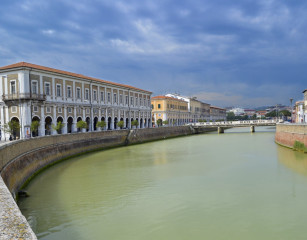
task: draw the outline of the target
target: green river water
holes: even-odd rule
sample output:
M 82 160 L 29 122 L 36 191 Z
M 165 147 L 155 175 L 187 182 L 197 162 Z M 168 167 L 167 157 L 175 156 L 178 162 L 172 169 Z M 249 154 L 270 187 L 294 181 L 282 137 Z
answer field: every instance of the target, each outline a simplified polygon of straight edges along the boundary
M 55 239 L 76 240 L 87 239 L 128 240 L 173 240 L 190 239 L 227 240 L 274 240 L 307 239 L 307 154 L 302 154 L 279 146 L 274 143 L 275 128 L 256 128 L 256 133 L 249 133 L 249 128 L 228 129 L 224 134 L 203 134 L 153 142 L 92 153 L 68 160 L 54 166 L 36 177 L 27 188 L 30 197 L 19 201 L 18 205 L 40 240 Z

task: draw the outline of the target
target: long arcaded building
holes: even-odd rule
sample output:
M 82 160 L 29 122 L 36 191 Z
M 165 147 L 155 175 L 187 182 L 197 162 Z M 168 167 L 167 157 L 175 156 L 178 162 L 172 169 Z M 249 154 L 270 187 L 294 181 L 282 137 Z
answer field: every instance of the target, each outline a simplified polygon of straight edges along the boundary
M 87 131 L 97 131 L 97 121 L 105 121 L 106 125 L 105 129 L 113 130 L 118 128 L 117 124 L 120 120 L 124 122 L 124 128 L 131 128 L 131 121 L 138 120 L 138 128 L 151 127 L 151 92 L 127 85 L 107 81 L 78 74 L 46 67 L 24 62 L 0 67 L 0 118 L 1 140 L 8 139 L 10 134 L 4 131 L 4 126 L 11 121 L 19 122 L 20 128 L 15 137 L 20 138 L 28 138 L 32 136 L 31 127 L 31 123 L 36 120 L 40 123 L 38 130 L 38 136 L 50 135 L 58 133 L 51 127 L 61 121 L 64 125 L 60 132 L 64 134 L 69 133 L 77 132 L 77 122 L 81 120 L 87 122 Z

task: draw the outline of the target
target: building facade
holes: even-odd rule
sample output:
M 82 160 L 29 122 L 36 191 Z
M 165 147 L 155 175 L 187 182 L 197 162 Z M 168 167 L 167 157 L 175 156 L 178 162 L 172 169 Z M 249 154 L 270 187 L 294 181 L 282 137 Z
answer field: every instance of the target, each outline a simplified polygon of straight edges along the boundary
M 210 104 L 199 101 L 196 97 L 193 97 L 193 98 L 181 96 L 177 94 L 166 94 L 166 96 L 179 99 L 184 101 L 187 102 L 188 106 L 188 110 L 189 114 L 188 121 L 190 123 L 194 123 L 199 121 L 200 120 L 204 120 L 209 121 L 210 119 Z
M 184 101 L 179 99 L 165 96 L 156 96 L 151 98 L 152 110 L 152 120 L 155 125 L 158 125 L 158 120 L 161 119 L 161 122 L 166 121 L 168 122 L 168 125 L 173 126 L 177 126 L 186 124 L 189 120 L 188 104 Z
M 210 106 L 210 120 L 215 121 L 221 120 L 226 121 L 227 118 L 226 113 L 226 109 L 213 106 Z
M 304 96 L 304 122 L 307 123 L 307 90 L 306 88 L 303 92 Z
M 298 123 L 304 123 L 305 121 L 305 116 L 304 105 L 304 101 L 297 101 L 295 104 L 295 122 Z
M 9 134 L 4 132 L 4 125 L 13 121 L 18 122 L 20 126 L 20 131 L 16 132 L 17 138 L 27 138 L 33 135 L 31 131 L 31 123 L 34 121 L 39 121 L 38 135 L 43 136 L 58 133 L 51 127 L 60 122 L 64 124 L 60 132 L 64 134 L 80 131 L 77 127 L 77 122 L 82 120 L 87 123 L 87 131 L 97 131 L 97 121 L 105 121 L 106 125 L 105 129 L 113 130 L 118 128 L 117 124 L 120 120 L 124 122 L 124 128 L 131 128 L 131 121 L 138 120 L 138 128 L 151 127 L 151 92 L 130 86 L 111 82 L 78 74 L 32 64 L 30 63 L 21 62 L 0 68 L 0 114 L 1 140 L 8 139 Z

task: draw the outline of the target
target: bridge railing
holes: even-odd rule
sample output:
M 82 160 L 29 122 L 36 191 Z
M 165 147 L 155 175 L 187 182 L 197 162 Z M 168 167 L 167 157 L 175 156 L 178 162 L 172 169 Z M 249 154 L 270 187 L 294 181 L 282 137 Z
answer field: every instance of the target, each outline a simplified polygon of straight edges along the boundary
M 211 122 L 206 122 L 194 123 L 188 125 L 201 126 L 228 126 L 245 125 L 260 125 L 271 124 L 275 124 L 280 122 L 280 120 L 271 119 L 269 120 L 251 120 L 233 121 L 229 121 Z

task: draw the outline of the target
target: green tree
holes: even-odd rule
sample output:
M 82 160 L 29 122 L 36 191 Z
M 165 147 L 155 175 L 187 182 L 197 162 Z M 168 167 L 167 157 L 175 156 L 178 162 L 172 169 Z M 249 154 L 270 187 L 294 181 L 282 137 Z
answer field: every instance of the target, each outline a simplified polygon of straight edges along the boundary
M 77 125 L 77 128 L 82 129 L 86 129 L 87 127 L 87 123 L 85 121 L 79 120 L 81 121 L 78 121 L 76 125 Z
M 124 125 L 124 121 L 119 121 L 117 124 L 117 126 L 121 129 L 122 129 Z
M 290 117 L 291 116 L 291 112 L 287 110 L 284 110 L 280 111 L 281 114 L 287 117 Z
M 169 122 L 170 121 L 166 120 L 162 122 L 164 126 L 165 125 L 169 124 Z
M 36 121 L 32 121 L 30 128 L 33 135 L 34 136 L 38 136 L 38 129 L 40 125 L 39 121 L 35 120 Z
M 106 122 L 104 121 L 98 121 L 96 125 L 97 128 L 99 128 L 99 127 L 103 129 L 106 125 Z M 86 128 L 86 127 L 85 126 L 85 128 Z
M 234 113 L 232 112 L 228 112 L 227 115 L 227 121 L 232 121 L 236 119 L 236 117 Z
M 21 127 L 20 126 L 19 122 L 12 120 L 14 121 L 11 121 L 6 124 L 4 124 L 3 128 L 4 132 L 8 133 L 12 136 L 13 136 L 15 140 L 17 134 L 20 130 Z
M 136 126 L 137 128 L 138 124 L 138 120 L 133 120 L 131 123 L 132 126 Z
M 53 124 L 52 127 L 58 134 L 61 134 L 62 133 L 62 129 L 64 126 L 64 122 L 63 124 L 60 120 L 59 123 L 58 121 L 56 125 Z
M 276 110 L 274 110 L 270 112 L 265 115 L 267 117 L 276 117 L 277 115 Z
M 158 127 L 161 126 L 162 126 L 162 119 L 158 119 L 157 122 Z

